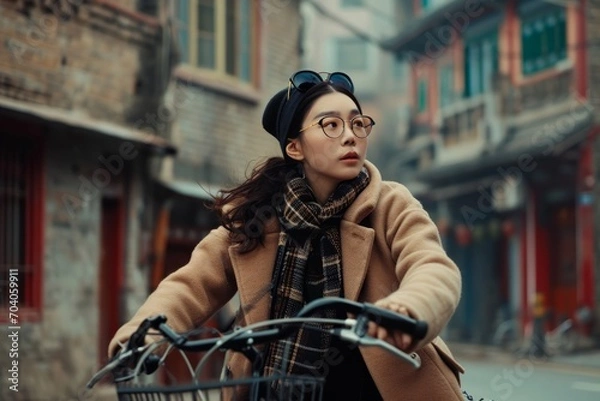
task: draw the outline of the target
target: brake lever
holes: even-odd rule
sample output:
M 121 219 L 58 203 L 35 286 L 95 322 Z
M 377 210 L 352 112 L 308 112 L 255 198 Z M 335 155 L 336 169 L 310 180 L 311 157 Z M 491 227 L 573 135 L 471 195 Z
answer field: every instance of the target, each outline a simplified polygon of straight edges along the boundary
M 123 352 L 120 352 L 91 378 L 86 385 L 86 388 L 90 389 L 101 380 L 104 376 L 112 371 L 121 365 L 123 361 L 129 359 L 136 350 L 129 349 Z
M 414 357 L 395 347 L 386 341 L 368 336 L 361 336 L 350 329 L 332 329 L 332 333 L 338 336 L 345 341 L 363 346 L 377 346 L 383 348 L 387 351 L 402 359 L 414 368 L 419 369 L 421 365 L 421 361 L 417 354 L 412 354 Z

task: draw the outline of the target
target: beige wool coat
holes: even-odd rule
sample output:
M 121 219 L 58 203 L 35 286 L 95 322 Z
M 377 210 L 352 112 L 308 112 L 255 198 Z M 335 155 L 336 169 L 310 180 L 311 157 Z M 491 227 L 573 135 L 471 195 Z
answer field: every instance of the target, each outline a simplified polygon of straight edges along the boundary
M 438 335 L 454 313 L 460 298 L 461 286 L 460 272 L 442 248 L 436 227 L 418 201 L 399 183 L 383 181 L 379 172 L 371 163 L 365 162 L 371 178 L 369 184 L 346 211 L 340 226 L 341 236 L 344 295 L 348 299 L 373 303 L 386 297 L 407 308 L 411 316 L 428 322 L 429 328 L 426 338 L 416 344 L 413 350 L 421 357 L 422 367 L 416 370 L 386 351 L 373 347 L 359 349 L 384 401 L 445 401 L 462 400 L 458 377 L 463 370 Z M 109 345 L 109 353 L 113 355 L 119 342 L 124 342 L 144 318 L 159 313 L 166 314 L 170 325 L 177 331 L 185 331 L 200 325 L 222 307 L 238 292 L 244 324 L 251 324 L 268 318 L 270 303 L 269 287 L 274 265 L 279 235 L 279 223 L 274 219 L 267 222 L 264 243 L 249 253 L 240 254 L 230 242 L 227 231 L 222 227 L 213 230 L 196 246 L 188 263 L 164 279 L 128 323 L 119 329 Z M 235 378 L 248 371 L 249 365 L 241 354 L 233 354 L 226 364 Z

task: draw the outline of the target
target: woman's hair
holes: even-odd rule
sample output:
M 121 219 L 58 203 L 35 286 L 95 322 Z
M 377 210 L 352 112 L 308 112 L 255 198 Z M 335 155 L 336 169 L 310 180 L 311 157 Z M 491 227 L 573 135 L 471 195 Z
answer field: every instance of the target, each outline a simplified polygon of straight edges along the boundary
M 249 177 L 240 185 L 231 189 L 222 190 L 214 199 L 214 203 L 209 207 L 219 215 L 222 224 L 230 233 L 232 241 L 239 246 L 240 252 L 249 252 L 264 241 L 266 221 L 275 216 L 277 204 L 282 201 L 284 188 L 289 179 L 290 173 L 299 168 L 299 162 L 288 157 L 284 152 L 284 157 L 272 157 L 254 168 Z M 322 96 L 331 93 L 338 92 L 346 95 L 354 101 L 361 113 L 362 112 L 359 102 L 353 94 L 344 88 L 332 84 L 328 82 L 323 82 L 312 87 L 306 91 L 293 116 L 287 138 L 292 139 L 298 137 L 301 124 L 313 103 Z

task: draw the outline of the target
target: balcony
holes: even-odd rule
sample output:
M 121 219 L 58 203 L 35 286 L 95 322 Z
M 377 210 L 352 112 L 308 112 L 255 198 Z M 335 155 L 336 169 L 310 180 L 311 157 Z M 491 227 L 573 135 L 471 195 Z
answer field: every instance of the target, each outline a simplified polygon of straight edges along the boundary
M 437 130 L 440 134 L 437 144 L 435 165 L 442 165 L 459 162 L 480 155 L 494 137 L 490 122 L 494 119 L 493 113 L 495 113 L 494 94 L 490 93 L 466 99 L 460 99 L 439 110 L 436 120 Z
M 511 83 L 509 77 L 505 75 L 498 75 L 494 80 L 494 87 L 500 98 L 499 105 L 499 112 L 501 116 L 511 116 L 539 110 L 546 109 L 550 106 L 559 105 L 574 99 L 573 93 L 574 81 L 574 73 L 573 68 L 569 67 L 562 70 L 552 72 L 543 76 L 538 79 L 531 79 L 522 84 L 516 86 Z
M 543 72 L 528 78 L 518 86 L 512 84 L 507 76 L 496 76 L 493 81 L 492 90 L 477 96 L 455 100 L 449 105 L 438 110 L 432 127 L 433 159 L 417 170 L 416 179 L 429 183 L 440 184 L 461 176 L 485 175 L 501 165 L 512 164 L 523 155 L 534 157 L 554 157 L 579 143 L 586 137 L 593 122 L 593 108 L 587 100 L 579 98 L 574 91 L 574 70 L 569 66 Z

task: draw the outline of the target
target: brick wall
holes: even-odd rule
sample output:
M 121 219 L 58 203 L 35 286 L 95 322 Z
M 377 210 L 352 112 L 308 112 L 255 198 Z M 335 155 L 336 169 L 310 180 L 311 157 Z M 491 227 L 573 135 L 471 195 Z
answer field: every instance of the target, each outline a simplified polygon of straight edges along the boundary
M 158 28 L 121 11 L 127 4 L 119 4 L 119 10 L 93 3 L 82 5 L 70 14 L 58 14 L 36 5 L 24 10 L 16 1 L 0 1 L 0 96 L 71 110 L 78 110 L 100 119 L 105 118 L 115 122 L 125 122 L 139 86 L 140 51 L 147 45 L 158 43 Z
M 180 81 L 177 89 L 186 100 L 179 102 L 177 125 L 175 140 L 180 142 L 180 153 L 173 167 L 176 178 L 213 183 L 219 185 L 240 181 L 255 163 L 263 160 L 267 157 L 281 154 L 276 140 L 264 131 L 261 124 L 262 113 L 268 99 L 278 90 L 287 87 L 287 81 L 292 72 L 298 69 L 300 62 L 299 48 L 300 20 L 297 1 L 268 0 L 261 3 L 261 33 L 259 69 L 259 81 L 256 89 L 257 101 L 252 101 L 203 86 L 201 82 L 188 81 L 184 83 Z
M 126 212 L 127 228 L 125 271 L 128 285 L 126 301 L 138 305 L 146 295 L 147 283 L 147 271 L 140 268 L 140 234 L 142 230 L 140 212 L 144 210 L 143 202 L 148 199 L 140 180 L 129 181 L 129 177 L 140 177 L 136 171 L 144 167 L 143 159 L 139 158 L 126 163 L 120 173 L 111 175 L 110 184 L 105 188 L 82 187 L 82 181 L 94 181 L 94 172 L 100 168 L 98 157 L 117 151 L 100 138 L 81 140 L 60 132 L 49 131 L 46 141 L 44 167 L 45 182 L 44 245 L 43 274 L 39 279 L 42 284 L 42 303 L 41 316 L 38 321 L 21 323 L 19 334 L 19 380 L 18 393 L 9 390 L 8 386 L 0 387 L 0 399 L 20 401 L 56 401 L 97 398 L 82 397 L 84 386 L 94 373 L 100 360 L 99 351 L 99 263 L 102 251 L 101 243 L 101 201 L 106 194 L 124 196 L 126 187 L 129 208 Z M 0 353 L 8 356 L 8 342 L 1 341 Z M 6 369 L 0 371 L 0 381 L 8 384 Z
M 85 134 L 74 129 L 43 124 L 44 154 L 45 200 L 44 249 L 41 316 L 36 322 L 23 322 L 19 335 L 19 393 L 13 393 L 6 384 L 0 390 L 0 399 L 35 401 L 56 401 L 97 398 L 82 392 L 84 385 L 94 372 L 105 350 L 99 350 L 99 267 L 102 250 L 101 229 L 103 197 L 120 197 L 125 207 L 124 271 L 126 286 L 123 290 L 123 314 L 131 314 L 147 295 L 148 266 L 143 259 L 142 247 L 151 227 L 152 194 L 148 192 L 147 155 L 138 147 L 138 156 L 126 164 L 122 171 L 110 174 L 110 185 L 102 186 L 80 205 L 67 205 L 67 197 L 81 198 L 82 178 L 91 181 L 96 170 L 101 168 L 98 157 L 117 154 L 120 142 L 113 138 Z M 0 96 L 36 105 L 42 105 L 121 125 L 136 126 L 136 117 L 155 114 L 164 92 L 163 83 L 154 79 L 152 66 L 141 67 L 141 61 L 163 61 L 151 49 L 159 43 L 157 21 L 135 12 L 136 0 L 117 2 L 72 0 L 60 4 L 80 4 L 76 11 L 44 9 L 40 0 L 24 2 L 0 0 Z M 8 356 L 7 341 L 0 341 L 0 354 Z M 7 370 L 0 371 L 0 381 L 7 383 Z M 6 129 L 4 114 L 0 114 L 0 125 Z M 15 134 L 25 134 L 27 129 L 19 130 Z

